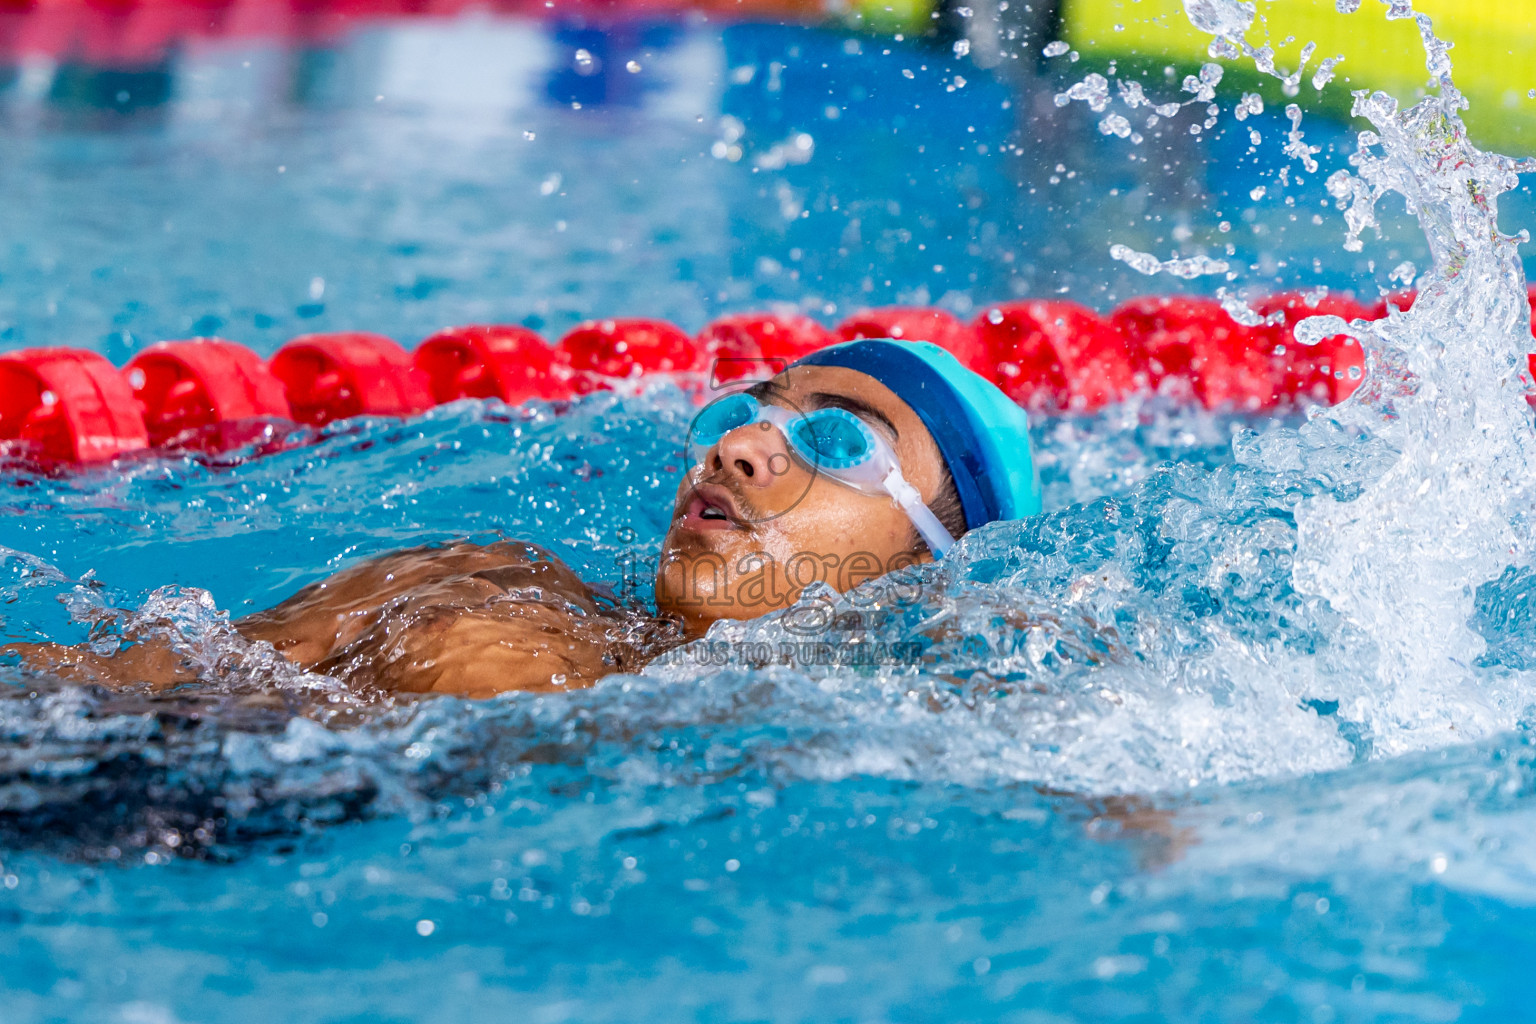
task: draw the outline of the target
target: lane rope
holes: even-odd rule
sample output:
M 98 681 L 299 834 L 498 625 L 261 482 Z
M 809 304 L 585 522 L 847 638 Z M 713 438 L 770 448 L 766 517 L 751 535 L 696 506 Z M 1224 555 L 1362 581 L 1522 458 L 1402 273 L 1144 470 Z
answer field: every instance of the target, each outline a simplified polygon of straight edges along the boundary
M 317 426 L 356 416 L 409 416 L 460 398 L 559 402 L 655 374 L 682 375 L 700 383 L 699 391 L 772 375 L 802 356 L 837 341 L 884 337 L 933 341 L 997 384 L 1018 404 L 1038 414 L 1091 413 L 1137 394 L 1162 393 L 1218 411 L 1266 412 L 1309 403 L 1336 403 L 1354 391 L 1364 377 L 1364 353 L 1357 340 L 1340 334 L 1309 347 L 1296 343 L 1292 328 L 1307 316 L 1326 314 L 1369 321 L 1412 306 L 1412 292 L 1388 297 L 1369 307 L 1347 296 L 1283 293 L 1254 303 L 1265 324 L 1240 326 L 1215 300 L 1188 295 L 1132 298 L 1106 315 L 1067 300 L 1027 300 L 988 305 L 970 323 L 934 307 L 892 307 L 861 311 L 832 329 L 796 314 L 746 313 L 720 317 L 694 336 L 661 319 L 621 318 L 585 321 L 552 345 L 532 329 L 514 325 L 478 325 L 441 329 L 409 352 L 387 336 L 364 332 L 335 332 L 297 336 L 266 361 L 245 346 L 219 337 L 166 341 L 151 345 L 120 370 L 96 353 L 72 348 L 25 349 L 0 355 L 0 447 L 14 456 L 51 463 L 98 464 L 147 448 L 218 451 L 249 443 L 283 422 Z

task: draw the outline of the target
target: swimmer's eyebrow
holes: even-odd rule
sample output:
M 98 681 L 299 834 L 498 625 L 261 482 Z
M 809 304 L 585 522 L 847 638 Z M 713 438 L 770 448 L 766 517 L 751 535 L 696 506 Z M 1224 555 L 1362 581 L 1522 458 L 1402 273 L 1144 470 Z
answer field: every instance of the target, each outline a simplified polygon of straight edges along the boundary
M 816 392 L 807 396 L 810 408 L 840 408 L 868 422 L 872 421 L 885 428 L 893 440 L 900 440 L 899 431 L 887 415 L 872 405 L 862 400 L 850 396 L 833 393 Z
M 778 384 L 775 380 L 769 379 L 760 382 L 747 389 L 745 393 L 758 400 L 763 401 L 781 400 L 788 390 L 782 385 Z
M 850 396 L 827 392 L 815 392 L 808 396 L 807 410 L 832 407 L 843 409 L 868 422 L 872 421 L 886 430 L 893 441 L 899 441 L 900 435 L 895 425 L 885 413 L 864 401 Z M 771 378 L 754 385 L 745 392 L 760 401 L 787 404 L 786 396 L 790 390 Z

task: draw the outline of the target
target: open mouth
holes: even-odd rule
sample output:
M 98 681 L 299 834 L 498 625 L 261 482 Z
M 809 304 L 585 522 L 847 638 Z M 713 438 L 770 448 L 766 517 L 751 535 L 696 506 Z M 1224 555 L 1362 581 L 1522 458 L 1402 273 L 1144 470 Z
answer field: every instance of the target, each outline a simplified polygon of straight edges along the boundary
M 742 525 L 734 499 L 725 489 L 711 485 L 703 485 L 693 491 L 689 497 L 679 524 L 685 528 L 700 530 L 717 530 L 738 529 Z

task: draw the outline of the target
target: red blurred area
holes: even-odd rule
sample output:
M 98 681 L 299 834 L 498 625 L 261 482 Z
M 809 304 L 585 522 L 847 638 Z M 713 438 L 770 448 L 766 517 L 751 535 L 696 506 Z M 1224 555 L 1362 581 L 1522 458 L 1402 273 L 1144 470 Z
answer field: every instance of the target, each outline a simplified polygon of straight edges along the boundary
M 1131 395 L 1138 387 L 1136 360 L 1125 337 L 1090 309 L 1070 302 L 1041 300 L 989 306 L 973 324 L 982 348 L 984 365 L 992 370 L 989 375 L 1013 400 L 1031 410 L 1090 412 Z
M 1112 314 L 1109 322 L 1127 338 L 1133 351 L 1139 352 L 1148 390 L 1191 395 L 1207 408 L 1231 408 L 1252 411 L 1273 408 L 1282 396 L 1281 375 L 1266 352 L 1265 337 L 1235 322 L 1216 300 L 1179 296 L 1153 296 L 1128 301 Z
M 470 10 L 534 19 L 577 18 L 593 23 L 667 19 L 701 11 L 717 19 L 821 22 L 827 12 L 819 0 L 559 0 L 359 0 L 3 0 L 0 4 L 0 57 L 45 56 L 120 67 L 156 64 L 187 40 L 261 38 L 315 44 L 335 38 L 354 26 L 373 21 L 409 18 L 449 18 Z
M 574 383 L 577 393 L 586 393 L 604 386 L 597 378 L 632 379 L 651 373 L 688 372 L 702 368 L 702 355 L 688 334 L 669 322 L 653 319 L 630 318 L 591 321 L 581 324 L 563 337 L 558 346 L 576 374 Z
M 304 335 L 287 343 L 275 354 L 270 364 L 272 373 L 283 382 L 294 418 L 303 423 L 315 425 L 359 415 L 412 415 L 434 405 L 426 376 L 413 365 L 411 355 L 389 338 L 366 331 Z
M 985 373 L 989 369 L 981 339 L 973 328 L 944 310 L 919 307 L 887 307 L 862 311 L 841 323 L 837 329 L 837 339 L 890 338 L 913 341 L 927 341 L 946 349 L 968 368 Z
M 147 429 L 128 383 L 108 360 L 89 351 L 55 348 L 22 350 L 0 355 L 0 440 L 13 442 L 24 455 L 75 463 L 101 463 L 148 444 Z
M 1294 337 L 1295 325 L 1310 316 L 1335 315 L 1347 321 L 1373 318 L 1373 311 L 1348 296 L 1329 295 L 1310 301 L 1299 293 L 1283 293 L 1262 299 L 1254 304 L 1255 310 L 1266 317 L 1275 312 L 1283 312 L 1284 322 L 1263 327 L 1273 345 L 1272 353 L 1282 373 L 1282 388 L 1286 394 L 1333 405 L 1350 394 L 1360 385 L 1364 372 L 1364 351 L 1358 341 L 1346 335 L 1329 336 L 1312 346 L 1299 344 Z
M 991 306 L 970 326 L 939 310 L 901 307 L 858 313 L 833 332 L 804 316 L 758 313 L 722 316 L 694 338 L 667 321 L 639 318 L 588 321 L 551 346 L 534 331 L 515 325 L 478 325 L 445 329 L 424 340 L 413 355 L 382 334 L 347 332 L 300 336 L 281 348 L 268 364 L 237 343 L 214 338 L 156 343 L 120 371 L 95 352 L 61 348 L 24 350 L 0 356 L 0 439 L 12 453 L 76 463 L 101 462 L 152 444 L 217 450 L 245 443 L 286 417 L 312 425 L 358 415 L 406 416 L 460 398 L 563 399 L 651 374 L 695 374 L 709 366 L 717 386 L 744 377 L 764 378 L 839 338 L 890 337 L 938 342 L 995 381 L 1014 401 L 1039 412 L 1091 412 L 1143 390 L 1194 398 L 1209 408 L 1260 412 L 1288 401 L 1337 402 L 1353 392 L 1363 377 L 1363 350 L 1352 337 L 1337 334 L 1309 347 L 1295 341 L 1294 327 L 1309 316 L 1334 315 L 1349 321 L 1386 316 L 1387 303 L 1407 310 L 1417 297 L 1407 291 L 1367 308 L 1349 297 L 1284 294 L 1256 300 L 1256 311 L 1277 321 L 1244 328 L 1212 298 L 1152 295 L 1127 301 L 1107 318 L 1066 301 L 1026 301 Z M 1536 378 L 1536 353 L 1527 362 Z
M 833 335 L 819 323 L 805 316 L 749 313 L 721 317 L 707 326 L 697 337 L 698 349 L 710 372 L 712 386 L 717 388 L 737 380 L 762 380 L 776 375 L 797 359 L 829 344 L 834 340 Z
M 478 325 L 444 329 L 424 340 L 414 353 L 414 365 L 426 375 L 433 402 L 442 403 L 464 398 L 496 398 L 514 405 L 530 399 L 559 400 L 573 395 L 573 373 L 563 352 L 552 347 L 536 332 L 517 325 Z
M 201 447 L 227 448 L 244 440 L 233 433 L 244 423 L 253 438 L 265 428 L 265 421 L 289 419 L 290 409 L 282 383 L 252 350 L 217 337 L 157 343 L 133 358 L 123 372 L 144 417 L 150 444 L 165 445 L 174 441 L 200 443 Z

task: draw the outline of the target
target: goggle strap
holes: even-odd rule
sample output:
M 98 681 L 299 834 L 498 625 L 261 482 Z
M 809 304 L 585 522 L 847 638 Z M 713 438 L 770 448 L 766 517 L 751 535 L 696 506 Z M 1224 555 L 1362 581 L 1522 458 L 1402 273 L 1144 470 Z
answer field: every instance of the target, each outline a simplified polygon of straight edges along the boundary
M 907 515 L 935 558 L 942 558 L 955 543 L 954 537 L 931 510 L 922 500 L 919 491 L 904 479 L 899 469 L 893 468 L 883 482 L 886 490 Z

